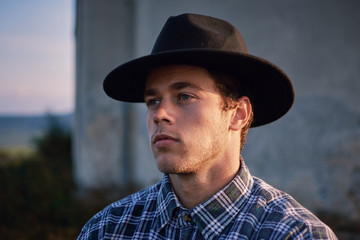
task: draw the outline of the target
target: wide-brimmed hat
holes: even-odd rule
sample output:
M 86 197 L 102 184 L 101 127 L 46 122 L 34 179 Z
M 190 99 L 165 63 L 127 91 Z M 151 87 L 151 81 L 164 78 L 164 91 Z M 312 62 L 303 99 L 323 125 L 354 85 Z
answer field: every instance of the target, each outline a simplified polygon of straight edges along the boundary
M 146 56 L 135 59 L 119 66 L 109 73 L 104 80 L 103 86 L 107 95 L 119 101 L 132 102 L 143 102 L 145 85 L 147 74 L 150 70 L 160 66 L 177 64 L 201 66 L 234 75 L 240 85 L 246 88 L 253 107 L 254 115 L 253 127 L 263 125 L 279 119 L 290 109 L 294 101 L 294 91 L 290 79 L 279 67 L 264 59 L 248 54 L 245 42 L 238 30 L 229 22 L 216 18 L 195 14 L 184 14 L 168 18 L 155 43 L 151 54 Z

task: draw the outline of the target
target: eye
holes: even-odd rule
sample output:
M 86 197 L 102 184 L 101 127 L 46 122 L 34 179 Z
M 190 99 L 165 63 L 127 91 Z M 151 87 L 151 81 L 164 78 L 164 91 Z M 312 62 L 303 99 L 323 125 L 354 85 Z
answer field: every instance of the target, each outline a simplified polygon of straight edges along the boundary
M 178 95 L 177 100 L 181 102 L 187 102 L 193 99 L 194 97 L 188 94 L 182 93 Z
M 160 102 L 160 100 L 155 98 L 151 99 L 146 100 L 146 104 L 148 108 L 152 107 L 159 104 Z

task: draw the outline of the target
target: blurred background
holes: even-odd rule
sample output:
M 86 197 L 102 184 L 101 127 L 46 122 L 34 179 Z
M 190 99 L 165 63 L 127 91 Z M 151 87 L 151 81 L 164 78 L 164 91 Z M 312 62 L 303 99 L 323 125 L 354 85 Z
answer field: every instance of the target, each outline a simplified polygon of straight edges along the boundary
M 293 81 L 296 95 L 294 106 L 286 116 L 274 123 L 250 130 L 242 155 L 252 174 L 289 193 L 331 227 L 341 239 L 360 239 L 360 16 L 360 2 L 356 0 L 251 1 L 241 0 L 184 0 L 180 1 L 158 0 L 73 0 L 53 1 L 37 0 L 27 1 L 0 0 L 0 213 L 0 239 L 74 239 L 91 216 L 109 203 L 160 180 L 162 176 L 157 170 L 149 147 L 145 120 L 146 110 L 144 105 L 120 103 L 107 97 L 102 89 L 102 82 L 107 73 L 120 64 L 137 57 L 149 54 L 156 37 L 169 16 L 189 12 L 209 15 L 230 21 L 240 30 L 247 44 L 249 53 L 266 59 L 281 67 Z

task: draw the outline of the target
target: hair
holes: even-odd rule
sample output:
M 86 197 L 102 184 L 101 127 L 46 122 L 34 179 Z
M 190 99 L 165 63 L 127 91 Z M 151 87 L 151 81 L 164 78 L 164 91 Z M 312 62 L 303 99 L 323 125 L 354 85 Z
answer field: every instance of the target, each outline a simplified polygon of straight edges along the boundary
M 251 97 L 244 86 L 238 81 L 234 75 L 228 74 L 222 71 L 215 70 L 206 68 L 214 80 L 216 89 L 218 90 L 222 98 L 222 107 L 225 112 L 236 107 L 237 103 L 236 103 L 238 99 L 246 95 L 251 101 Z M 250 116 L 245 126 L 241 130 L 240 137 L 241 135 L 240 150 L 241 152 L 246 141 L 246 137 L 249 129 L 254 119 L 253 110 L 251 109 Z

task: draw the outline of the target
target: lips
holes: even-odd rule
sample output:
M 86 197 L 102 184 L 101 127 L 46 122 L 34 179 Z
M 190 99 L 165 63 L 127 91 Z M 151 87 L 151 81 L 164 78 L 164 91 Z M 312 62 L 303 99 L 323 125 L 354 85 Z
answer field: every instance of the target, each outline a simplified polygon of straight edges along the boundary
M 177 142 L 179 140 L 172 136 L 164 134 L 158 134 L 160 135 L 155 135 L 155 136 L 152 142 L 153 142 L 154 146 L 158 148 L 171 146 L 173 144 Z

